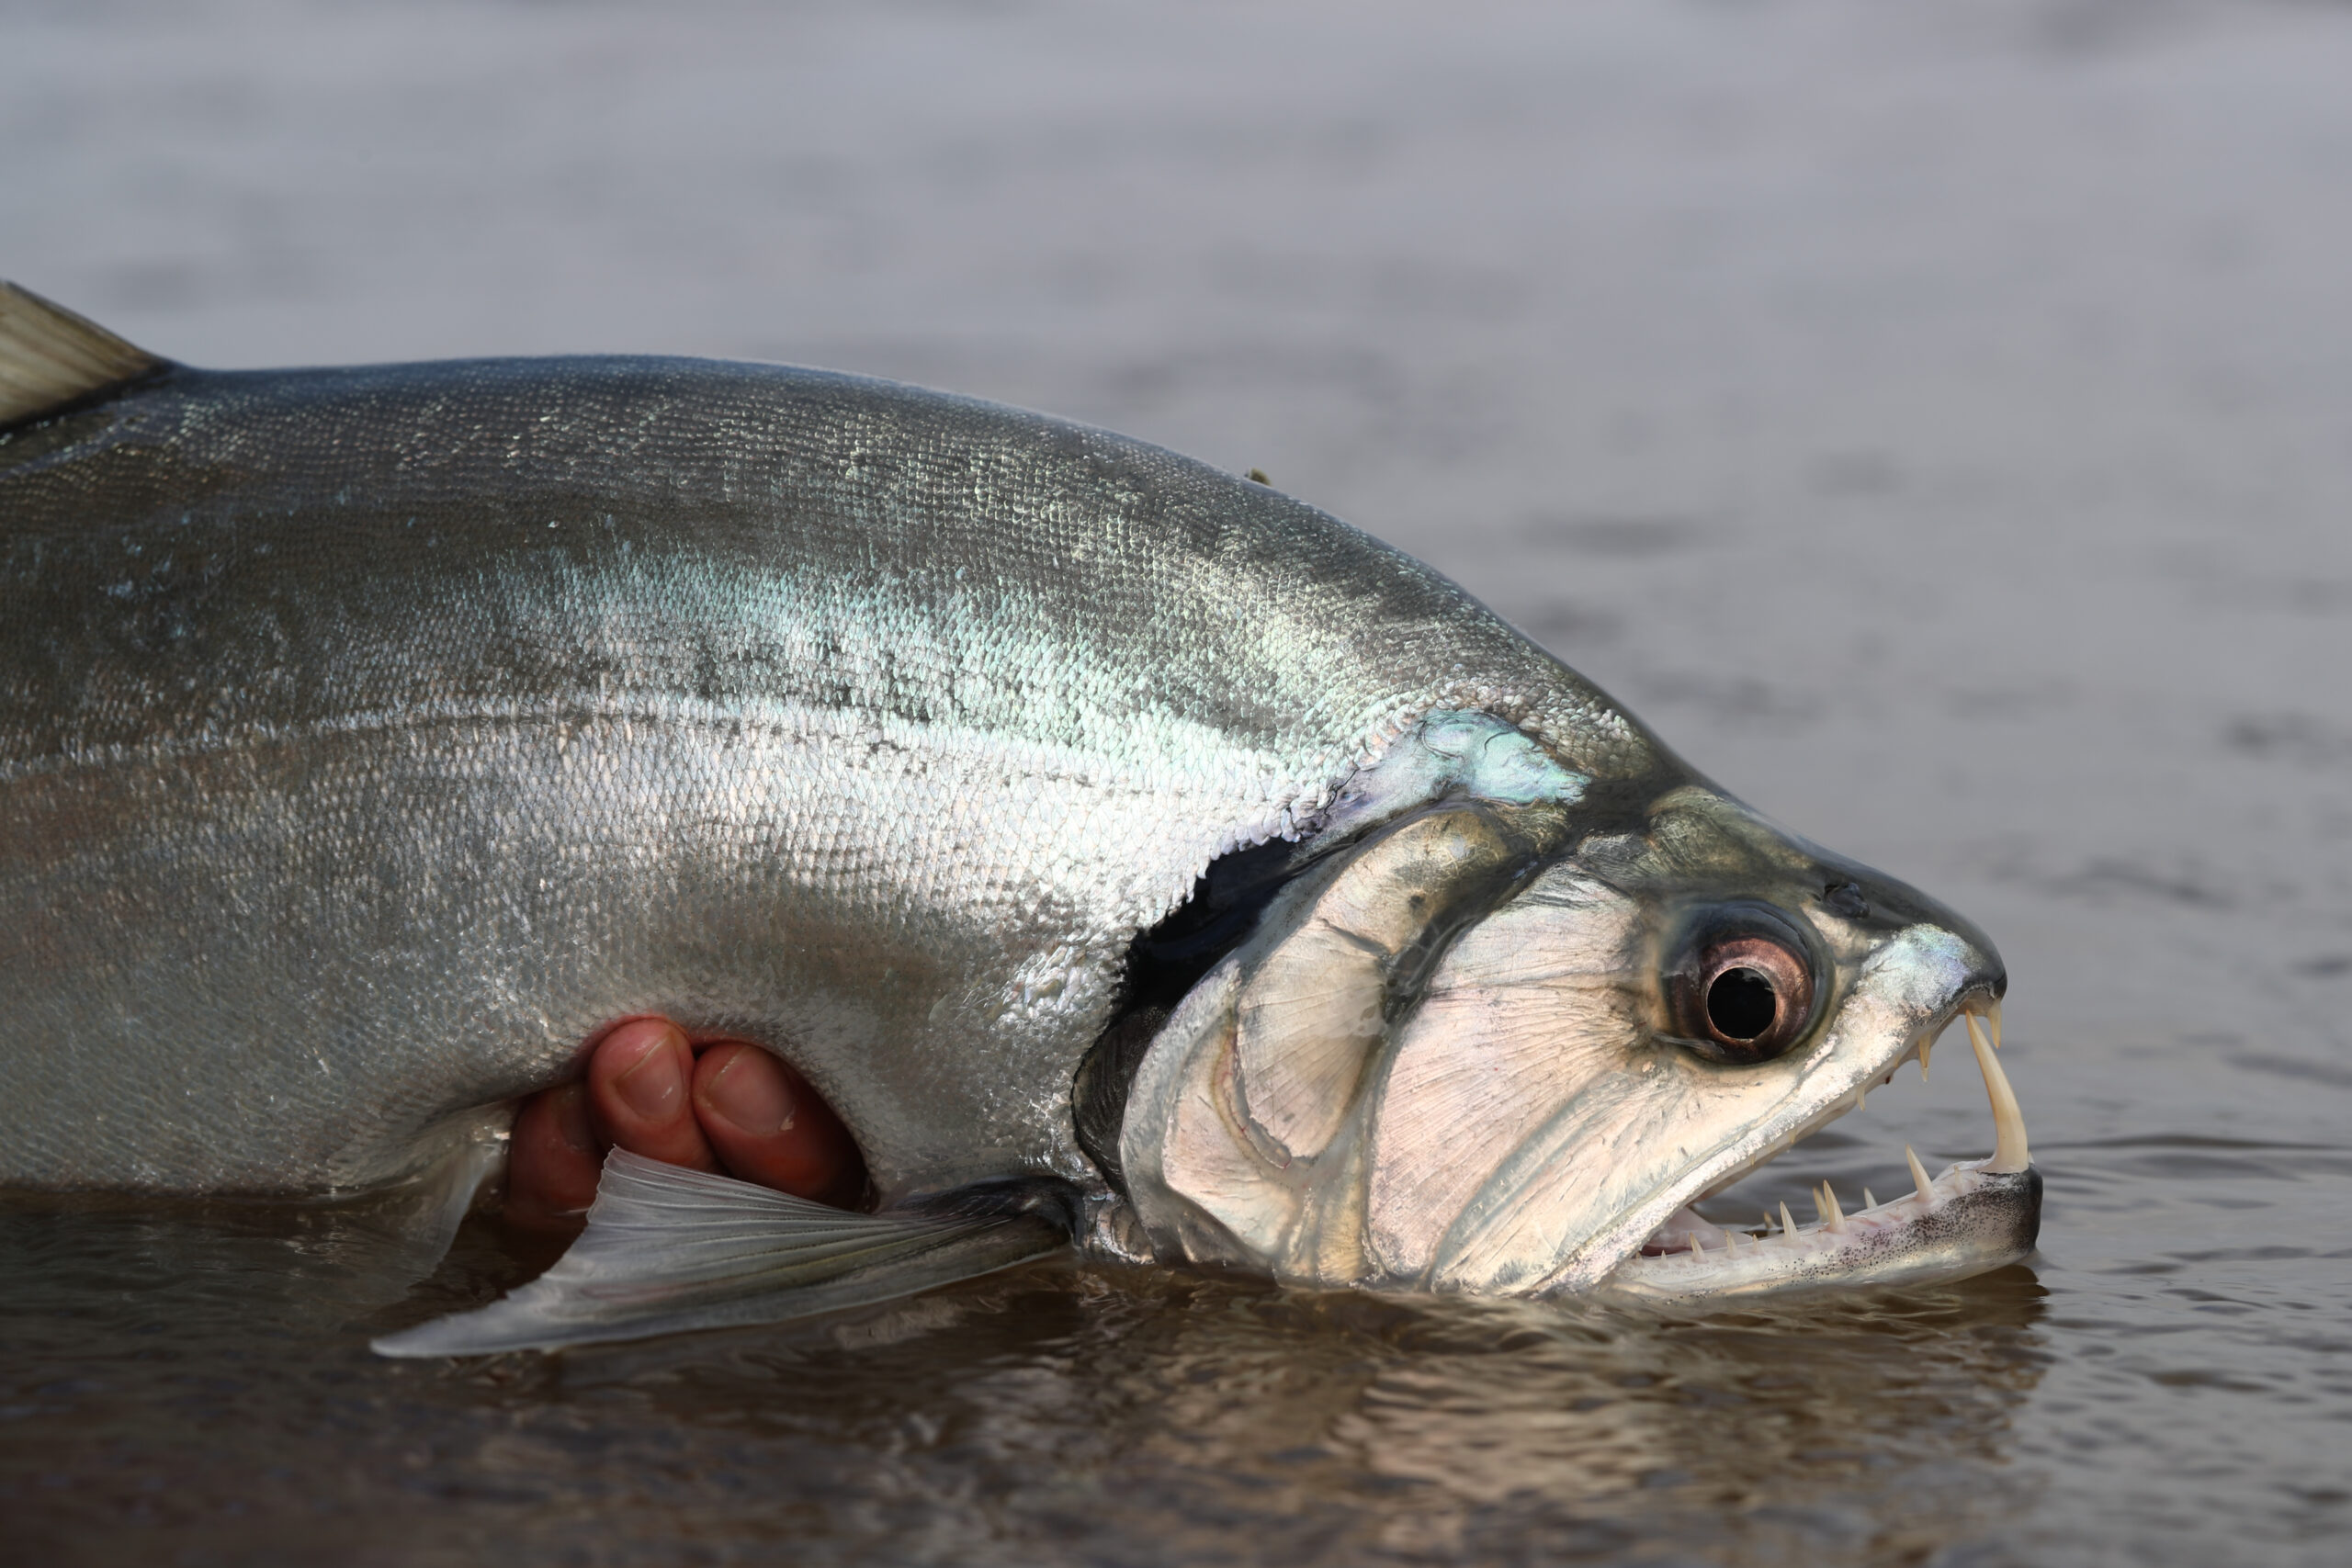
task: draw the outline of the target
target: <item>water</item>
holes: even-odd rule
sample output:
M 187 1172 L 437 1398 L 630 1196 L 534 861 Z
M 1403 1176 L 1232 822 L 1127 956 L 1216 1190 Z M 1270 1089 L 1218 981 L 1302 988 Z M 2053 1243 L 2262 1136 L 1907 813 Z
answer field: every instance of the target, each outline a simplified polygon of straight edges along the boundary
M 763 355 L 894 375 L 1089 418 L 1274 480 L 1433 560 L 1624 698 L 1709 772 L 1786 823 L 1933 889 L 1993 931 L 2011 965 L 2008 1060 L 2049 1184 L 2042 1250 L 2029 1264 L 1953 1288 L 1736 1317 L 1660 1322 L 1532 1306 L 1315 1296 L 1171 1273 L 1042 1266 L 853 1320 L 452 1368 L 372 1359 L 364 1335 L 481 1299 L 545 1261 L 479 1227 L 416 1288 L 380 1215 L 20 1197 L 0 1207 L 0 1508 L 13 1552 L 62 1561 L 1028 1562 L 2331 1562 L 2352 1528 L 2352 325 L 2341 277 L 2352 243 L 2352 11 L 2324 5 L 2008 3 L 1959 8 L 1805 4 L 1487 6 L 0 6 L 0 265 L 162 352 L 219 366 L 599 348 Z M 1947 1049 L 1927 1086 L 1908 1076 L 1724 1203 L 1803 1202 L 1812 1179 L 1899 1192 L 1905 1141 L 1933 1163 L 1984 1153 L 1991 1125 L 1964 1052 Z

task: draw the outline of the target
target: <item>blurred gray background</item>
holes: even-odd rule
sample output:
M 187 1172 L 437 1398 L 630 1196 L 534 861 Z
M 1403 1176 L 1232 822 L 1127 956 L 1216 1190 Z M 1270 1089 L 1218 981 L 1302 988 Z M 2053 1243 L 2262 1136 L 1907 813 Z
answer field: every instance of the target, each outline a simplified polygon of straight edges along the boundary
M 1272 481 L 1432 561 L 1632 705 L 1703 769 L 1793 829 L 1918 882 L 1981 920 L 2010 962 L 2012 1069 L 2052 1181 L 2044 1284 L 2211 1336 L 2109 1363 L 2091 1326 L 2019 1418 L 2019 1462 L 2058 1466 L 2092 1533 L 2044 1521 L 2074 1545 L 2315 1540 L 2341 1521 L 2348 1328 L 2342 1292 L 2352 1025 L 2352 7 L 2248 0 L 1383 5 L 312 5 L 0 3 L 0 271 L 169 355 L 215 367 L 616 349 L 782 359 L 911 379 L 1106 424 Z M 2316 1149 L 2303 1178 L 2135 1158 L 2147 1138 Z M 2304 1260 L 2302 1315 L 2236 1320 L 2211 1301 L 2274 1302 L 2276 1242 Z M 1973 1086 L 1939 1083 L 1958 1126 L 1983 1128 Z M 2230 1374 L 2164 1382 L 2165 1355 Z

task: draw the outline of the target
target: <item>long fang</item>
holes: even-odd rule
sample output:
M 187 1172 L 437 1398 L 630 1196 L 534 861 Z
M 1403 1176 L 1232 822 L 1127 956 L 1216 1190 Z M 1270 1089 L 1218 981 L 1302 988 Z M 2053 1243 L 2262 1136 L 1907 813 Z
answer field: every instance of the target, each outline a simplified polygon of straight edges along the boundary
M 1983 1168 L 1994 1172 L 2024 1171 L 2030 1165 L 2025 1125 L 2014 1092 L 1992 1048 L 1978 1025 L 1974 1013 L 1963 1014 L 1984 1081 L 1996 1122 L 1996 1145 L 1994 1156 Z

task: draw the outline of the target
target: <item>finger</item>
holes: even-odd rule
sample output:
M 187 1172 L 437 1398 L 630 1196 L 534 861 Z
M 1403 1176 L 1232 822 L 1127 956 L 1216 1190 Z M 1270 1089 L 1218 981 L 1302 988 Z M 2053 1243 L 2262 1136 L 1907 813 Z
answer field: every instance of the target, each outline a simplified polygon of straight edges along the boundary
M 638 1020 L 617 1028 L 599 1044 L 591 1058 L 588 1077 L 589 1102 L 596 1129 L 607 1142 L 645 1157 L 712 1172 L 718 1167 L 689 1103 L 688 1088 L 694 1068 L 692 1055 L 683 1033 L 665 1019 Z
M 729 1172 L 738 1178 L 816 1201 L 843 1205 L 854 1201 L 865 1185 L 865 1168 L 844 1126 L 806 1080 L 787 1066 L 756 1046 L 732 1042 L 709 1048 L 697 1059 L 693 1082 L 693 1100 L 701 1127 Z
M 602 1158 L 590 1118 L 586 1088 L 575 1081 L 526 1099 L 519 1111 L 511 1136 L 505 1214 L 509 1222 L 535 1231 L 577 1231 L 596 1191 Z

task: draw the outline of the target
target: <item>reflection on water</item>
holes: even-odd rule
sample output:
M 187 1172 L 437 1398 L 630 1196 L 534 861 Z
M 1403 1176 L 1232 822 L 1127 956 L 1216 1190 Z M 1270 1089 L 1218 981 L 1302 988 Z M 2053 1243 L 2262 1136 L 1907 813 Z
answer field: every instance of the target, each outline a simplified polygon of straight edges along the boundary
M 361 1333 L 477 1300 L 540 1264 L 477 1224 L 435 1278 L 386 1308 L 382 1228 L 353 1213 L 209 1207 L 164 1213 L 108 1204 L 25 1202 L 0 1218 L 0 1307 L 10 1386 L 0 1451 L 13 1513 L 74 1556 L 237 1556 L 241 1541 L 285 1553 L 426 1556 L 492 1539 L 602 1560 L 662 1561 L 790 1540 L 799 1562 L 863 1556 L 885 1540 L 897 1561 L 1087 1561 L 1621 1560 L 1674 1549 L 1716 1556 L 1775 1543 L 1815 1562 L 1883 1562 L 1961 1537 L 2030 1480 L 2003 1473 L 2012 1414 L 2045 1365 L 2041 1290 L 2022 1267 L 1953 1289 L 1778 1314 L 1664 1321 L 1515 1304 L 1306 1293 L 1173 1272 L 1050 1264 L 844 1320 L 453 1366 L 388 1363 L 366 1356 Z

